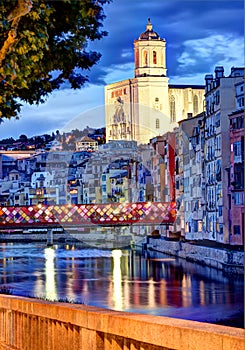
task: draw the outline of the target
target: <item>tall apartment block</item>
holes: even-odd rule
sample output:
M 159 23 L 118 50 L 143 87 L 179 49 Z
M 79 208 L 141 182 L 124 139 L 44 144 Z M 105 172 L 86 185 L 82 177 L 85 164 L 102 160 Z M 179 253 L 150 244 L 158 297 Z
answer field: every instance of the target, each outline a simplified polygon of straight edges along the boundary
M 231 68 L 230 76 L 224 77 L 224 67 L 215 67 L 215 76 L 211 75 L 205 75 L 206 86 L 205 89 L 206 111 L 205 126 L 205 142 L 204 153 L 205 167 L 206 189 L 206 209 L 205 238 L 211 240 L 226 244 L 231 244 L 232 229 L 229 217 L 231 214 L 231 203 L 229 204 L 229 197 L 231 190 L 229 190 L 230 180 L 230 173 L 232 169 L 234 175 L 235 164 L 231 166 L 231 144 L 230 135 L 234 134 L 234 130 L 230 130 L 230 120 L 229 115 L 236 110 L 236 103 L 237 87 L 244 81 L 244 68 Z M 235 147 L 235 138 L 233 141 L 233 147 Z M 234 193 L 239 192 L 240 197 L 240 190 Z

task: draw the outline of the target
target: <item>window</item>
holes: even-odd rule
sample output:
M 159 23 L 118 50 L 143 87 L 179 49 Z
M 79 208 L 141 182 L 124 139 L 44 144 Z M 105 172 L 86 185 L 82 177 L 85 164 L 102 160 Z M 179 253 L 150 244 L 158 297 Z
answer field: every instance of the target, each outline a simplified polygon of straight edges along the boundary
M 244 193 L 242 192 L 234 192 L 233 196 L 234 200 L 234 205 L 240 205 L 244 204 Z
M 234 235 L 240 235 L 240 226 L 238 225 L 234 225 L 233 227 L 233 231 Z
M 216 150 L 219 150 L 220 152 L 221 148 L 221 137 L 219 134 L 216 138 L 215 142 L 216 146 Z
M 156 120 L 156 129 L 159 129 L 160 127 L 160 121 L 158 117 Z
M 243 108 L 244 106 L 244 97 L 241 97 L 237 99 L 237 108 Z
M 239 140 L 238 142 L 234 142 L 234 156 L 240 156 L 241 154 L 241 143 Z
M 170 99 L 170 122 L 172 123 L 176 122 L 176 117 L 175 102 L 175 97 L 172 95 Z
M 218 127 L 220 126 L 220 114 L 219 112 L 216 116 L 216 121 L 215 126 Z
M 201 232 L 203 228 L 203 224 L 202 221 L 198 221 L 198 232 Z
M 193 111 L 194 115 L 198 114 L 198 98 L 196 94 L 193 99 Z
M 221 161 L 219 158 L 216 162 L 216 179 L 217 181 L 221 181 Z
M 217 91 L 215 97 L 215 104 L 218 105 L 220 101 L 220 93 L 221 92 Z
M 232 182 L 232 186 L 233 185 L 235 189 L 243 189 L 244 187 L 244 164 L 240 163 L 236 163 L 238 164 L 234 164 L 234 182 Z
M 156 51 L 153 51 L 153 64 L 157 64 L 157 55 Z
M 218 210 L 219 216 L 222 216 L 222 206 L 218 206 Z
M 148 62 L 148 58 L 147 51 L 144 51 L 143 55 L 144 59 L 144 65 L 146 65 L 147 67 Z

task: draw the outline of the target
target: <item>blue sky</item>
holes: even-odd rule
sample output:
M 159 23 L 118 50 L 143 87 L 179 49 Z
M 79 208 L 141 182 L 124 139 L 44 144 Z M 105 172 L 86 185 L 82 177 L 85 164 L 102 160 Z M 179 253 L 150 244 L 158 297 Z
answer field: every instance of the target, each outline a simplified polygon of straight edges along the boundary
M 104 30 L 108 31 L 108 35 L 101 40 L 93 43 L 90 47 L 99 51 L 102 55 L 100 62 L 92 68 L 89 74 L 90 82 L 80 90 L 63 89 L 52 93 L 48 98 L 45 104 L 37 106 L 23 105 L 19 120 L 6 121 L 0 125 L 0 139 L 11 137 L 18 138 L 21 134 L 25 134 L 29 137 L 58 130 L 66 130 L 72 125 L 74 120 L 79 119 L 79 127 L 82 129 L 88 125 L 92 127 L 100 127 L 105 126 L 104 115 L 104 85 L 110 83 L 134 77 L 133 43 L 145 29 L 148 17 L 150 17 L 155 31 L 167 41 L 167 70 L 170 84 L 204 84 L 204 75 L 213 73 L 215 66 L 223 65 L 225 69 L 225 75 L 229 75 L 231 66 L 244 66 L 244 6 L 243 1 L 229 0 L 210 1 L 206 0 L 189 0 L 185 1 L 165 0 L 115 0 L 104 8 L 107 17 L 104 22 Z

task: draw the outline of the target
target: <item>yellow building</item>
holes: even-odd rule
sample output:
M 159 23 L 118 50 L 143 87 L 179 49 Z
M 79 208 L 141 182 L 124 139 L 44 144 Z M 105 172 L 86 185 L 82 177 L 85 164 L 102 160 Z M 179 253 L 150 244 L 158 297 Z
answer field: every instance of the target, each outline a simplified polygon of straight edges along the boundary
M 178 125 L 178 121 L 182 120 L 191 115 L 195 115 L 203 111 L 204 91 L 204 86 L 196 85 L 170 85 L 168 82 L 166 63 L 166 40 L 160 37 L 153 29 L 149 18 L 145 32 L 141 33 L 138 39 L 134 41 L 134 64 L 135 62 L 134 78 L 110 84 L 105 87 L 105 101 L 106 129 L 107 141 L 112 140 L 134 140 L 141 144 L 148 143 L 150 139 L 171 130 Z

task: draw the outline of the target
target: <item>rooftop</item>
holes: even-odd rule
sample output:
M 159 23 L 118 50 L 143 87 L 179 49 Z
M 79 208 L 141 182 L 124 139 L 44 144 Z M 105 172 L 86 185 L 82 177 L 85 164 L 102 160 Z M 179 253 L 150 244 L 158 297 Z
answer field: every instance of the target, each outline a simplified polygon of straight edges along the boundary
M 148 22 L 146 27 L 146 31 L 140 34 L 139 39 L 140 40 L 161 40 L 160 36 L 154 31 L 153 30 L 152 23 L 151 25 L 150 18 L 148 18 Z

